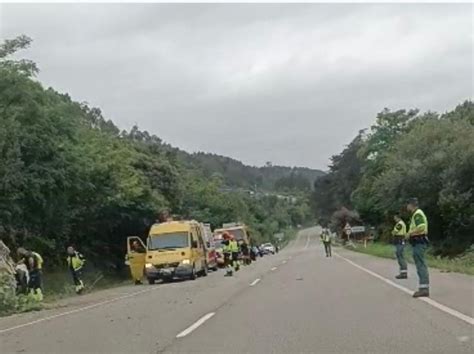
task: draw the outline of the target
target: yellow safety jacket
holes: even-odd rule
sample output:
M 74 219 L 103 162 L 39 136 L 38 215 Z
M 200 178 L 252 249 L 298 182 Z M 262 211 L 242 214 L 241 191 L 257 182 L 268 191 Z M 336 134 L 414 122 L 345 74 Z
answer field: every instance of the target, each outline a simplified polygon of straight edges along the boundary
M 405 222 L 402 220 L 401 220 L 396 223 L 392 232 L 393 237 L 394 236 L 401 237 L 405 237 L 407 232 Z
M 42 268 L 43 263 L 43 259 L 39 253 L 35 252 L 29 252 L 31 253 L 27 255 L 23 258 L 22 258 L 20 262 L 23 262 L 26 266 L 29 272 L 30 271 L 37 270 L 41 270 Z M 32 258 L 33 260 L 33 265 L 30 264 L 29 259 Z
M 408 234 L 409 234 L 410 237 L 421 236 L 426 236 L 428 233 L 428 221 L 426 216 L 422 210 L 420 209 L 416 209 L 414 213 L 412 215 Z
M 234 253 L 239 252 L 239 247 L 237 241 L 233 240 L 230 240 L 229 242 L 229 246 L 230 252 Z
M 68 267 L 75 271 L 76 271 L 82 268 L 85 262 L 85 258 L 79 252 L 75 251 L 73 256 L 69 255 L 67 258 L 67 261 Z

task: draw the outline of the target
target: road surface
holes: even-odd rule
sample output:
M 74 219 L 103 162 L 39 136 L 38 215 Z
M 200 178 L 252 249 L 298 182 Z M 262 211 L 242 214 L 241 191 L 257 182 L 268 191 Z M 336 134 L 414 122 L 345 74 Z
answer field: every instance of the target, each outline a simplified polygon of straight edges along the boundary
M 473 353 L 473 277 L 432 271 L 433 295 L 429 302 L 411 298 L 406 289 L 414 289 L 416 284 L 415 274 L 411 267 L 408 281 L 394 281 L 393 276 L 396 272 L 396 262 L 338 249 L 334 258 L 325 258 L 318 239 L 318 227 L 300 232 L 294 242 L 277 255 L 264 257 L 240 271 L 232 278 L 224 277 L 224 271 L 212 273 L 206 278 L 166 284 L 121 287 L 98 292 L 60 302 L 56 308 L 34 313 L 18 315 L 0 319 L 0 353 L 7 353 L 193 353 L 447 353 Z

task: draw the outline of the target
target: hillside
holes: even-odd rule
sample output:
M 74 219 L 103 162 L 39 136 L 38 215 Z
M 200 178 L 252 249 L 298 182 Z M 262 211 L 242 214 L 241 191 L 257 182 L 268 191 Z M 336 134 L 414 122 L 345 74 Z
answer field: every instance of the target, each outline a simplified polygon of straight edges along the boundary
M 221 177 L 227 186 L 255 190 L 273 191 L 276 190 L 282 191 L 287 190 L 307 190 L 311 189 L 316 179 L 326 174 L 321 170 L 299 167 L 274 166 L 270 164 L 262 167 L 258 167 L 246 165 L 239 161 L 231 158 L 215 154 L 205 153 L 201 152 L 192 154 L 179 150 L 178 153 L 179 159 L 187 166 L 200 169 L 205 177 L 209 178 L 216 175 Z

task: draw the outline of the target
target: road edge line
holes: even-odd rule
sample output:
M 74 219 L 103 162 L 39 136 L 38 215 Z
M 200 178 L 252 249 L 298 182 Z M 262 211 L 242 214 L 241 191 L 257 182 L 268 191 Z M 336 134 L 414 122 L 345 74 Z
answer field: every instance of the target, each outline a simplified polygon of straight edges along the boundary
M 451 308 L 436 301 L 430 298 L 422 297 L 418 299 L 432 306 L 465 322 L 471 325 L 474 325 L 474 318 L 471 317 Z M 334 255 L 342 259 L 357 268 L 400 290 L 412 296 L 413 291 L 394 282 L 368 269 L 363 267 L 352 261 L 334 252 Z
M 182 338 L 190 334 L 191 333 L 215 315 L 215 312 L 211 312 L 203 316 L 191 325 L 177 335 L 176 334 L 176 338 Z
M 128 298 L 144 293 L 152 291 L 158 289 L 158 287 L 154 287 L 152 288 L 143 290 L 108 300 L 102 301 L 101 302 L 82 307 L 72 310 L 49 316 L 25 323 L 4 329 L 0 329 L 0 334 L 6 333 L 14 330 L 30 326 L 39 323 L 52 320 L 61 317 L 89 310 L 90 309 L 111 303 Z

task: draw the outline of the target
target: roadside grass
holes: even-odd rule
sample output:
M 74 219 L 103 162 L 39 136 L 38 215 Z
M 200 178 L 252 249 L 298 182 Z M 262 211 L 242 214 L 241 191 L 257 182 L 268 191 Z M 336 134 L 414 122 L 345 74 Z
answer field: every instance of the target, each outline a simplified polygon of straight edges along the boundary
M 50 303 L 65 298 L 73 296 L 77 296 L 71 275 L 68 271 L 64 271 L 59 271 L 45 272 L 43 277 L 44 299 L 44 303 Z M 86 287 L 83 293 L 89 293 L 98 290 L 100 290 L 125 285 L 131 283 L 130 279 L 127 279 L 125 275 L 120 275 L 109 272 L 104 272 L 97 270 L 90 270 L 85 272 L 82 279 Z
M 432 255 L 428 250 L 426 259 L 429 267 L 436 268 L 446 272 L 454 272 L 472 275 L 474 275 L 474 251 L 469 251 L 465 254 L 459 257 L 453 258 L 443 258 Z M 395 250 L 393 245 L 378 242 L 374 243 L 369 243 L 365 249 L 362 244 L 357 244 L 355 248 L 351 247 L 346 247 L 346 249 L 375 256 L 384 258 L 395 259 Z M 405 250 L 405 254 L 406 260 L 410 263 L 414 263 L 413 260 L 410 246 L 408 245 Z

